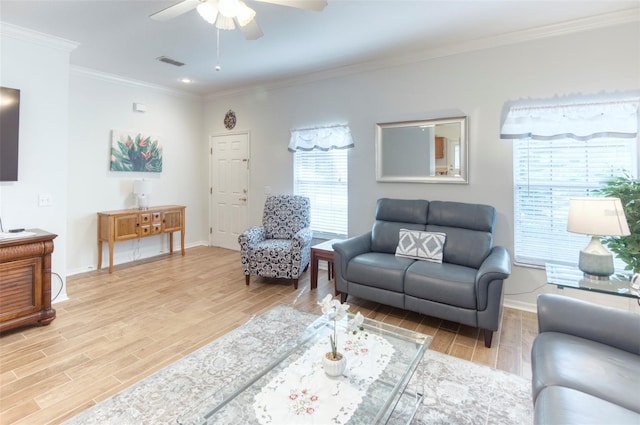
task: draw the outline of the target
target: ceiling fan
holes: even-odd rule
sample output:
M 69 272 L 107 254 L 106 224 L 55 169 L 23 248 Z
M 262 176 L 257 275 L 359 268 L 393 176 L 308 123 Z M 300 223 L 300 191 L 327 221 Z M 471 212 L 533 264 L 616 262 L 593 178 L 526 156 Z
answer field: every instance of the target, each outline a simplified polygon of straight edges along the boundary
M 149 16 L 154 20 L 163 21 L 169 20 L 190 11 L 195 8 L 204 19 L 218 29 L 233 30 L 238 26 L 247 40 L 254 40 L 263 36 L 262 31 L 254 19 L 256 13 L 241 0 L 184 0 Z M 306 10 L 321 11 L 327 4 L 327 0 L 252 0 L 261 2 L 274 4 Z

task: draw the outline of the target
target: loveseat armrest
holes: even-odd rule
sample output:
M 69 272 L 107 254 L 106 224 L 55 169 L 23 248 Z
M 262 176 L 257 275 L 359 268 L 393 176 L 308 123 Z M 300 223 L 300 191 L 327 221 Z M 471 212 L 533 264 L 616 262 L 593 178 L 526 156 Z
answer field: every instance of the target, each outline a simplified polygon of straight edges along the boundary
M 347 263 L 356 256 L 371 251 L 371 241 L 372 231 L 355 237 L 335 242 L 332 246 L 336 254 L 341 256 L 346 264 Z
M 346 274 L 346 267 L 350 260 L 358 255 L 371 251 L 371 240 L 372 232 L 367 232 L 367 233 L 354 237 L 337 242 L 332 245 L 334 252 L 334 260 L 338 274 L 343 278 Z
M 559 332 L 594 341 L 635 354 L 640 356 L 640 315 L 632 312 L 610 307 L 603 306 L 555 294 L 540 294 L 537 299 L 539 332 Z
M 509 277 L 511 272 L 511 262 L 509 253 L 506 248 L 499 246 L 494 246 L 490 253 L 481 265 L 476 274 L 476 290 L 478 306 L 478 310 L 484 310 L 488 303 L 488 298 L 489 284 L 495 280 L 503 280 Z

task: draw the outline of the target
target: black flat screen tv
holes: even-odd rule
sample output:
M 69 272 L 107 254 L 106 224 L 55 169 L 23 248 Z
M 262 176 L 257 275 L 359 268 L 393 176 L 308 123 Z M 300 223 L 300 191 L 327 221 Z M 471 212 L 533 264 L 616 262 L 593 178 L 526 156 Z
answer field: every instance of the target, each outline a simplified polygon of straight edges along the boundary
M 11 88 L 0 87 L 0 181 L 10 182 L 18 180 L 19 130 L 20 100 L 20 90 Z

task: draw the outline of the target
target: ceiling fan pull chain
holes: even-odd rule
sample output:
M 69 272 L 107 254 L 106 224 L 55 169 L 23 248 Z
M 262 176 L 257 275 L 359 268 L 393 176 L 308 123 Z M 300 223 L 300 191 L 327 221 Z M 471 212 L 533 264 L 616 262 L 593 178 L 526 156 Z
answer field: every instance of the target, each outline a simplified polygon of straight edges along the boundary
M 215 71 L 219 71 L 221 70 L 220 61 L 220 29 L 217 29 L 216 44 L 216 55 L 217 53 L 216 61 Z

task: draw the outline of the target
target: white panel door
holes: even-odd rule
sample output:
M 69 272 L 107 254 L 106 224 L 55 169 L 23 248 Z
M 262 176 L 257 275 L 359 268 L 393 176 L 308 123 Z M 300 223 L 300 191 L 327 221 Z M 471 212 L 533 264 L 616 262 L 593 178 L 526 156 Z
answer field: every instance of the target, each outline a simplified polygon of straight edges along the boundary
M 247 132 L 227 135 L 211 137 L 210 162 L 210 245 L 239 251 L 238 235 L 248 228 L 248 188 L 249 170 L 248 137 Z

